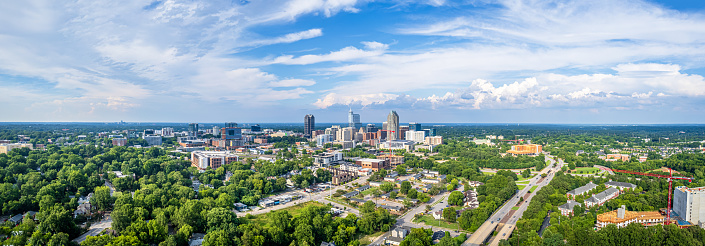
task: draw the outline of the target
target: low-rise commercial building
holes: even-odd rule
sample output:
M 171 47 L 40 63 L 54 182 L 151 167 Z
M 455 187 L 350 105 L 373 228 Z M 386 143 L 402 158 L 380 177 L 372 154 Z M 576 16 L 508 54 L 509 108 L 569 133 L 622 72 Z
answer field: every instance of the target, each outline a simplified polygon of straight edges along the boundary
M 364 158 L 366 159 L 360 159 L 355 162 L 355 163 L 359 165 L 363 168 L 368 168 L 372 170 L 373 171 L 378 171 L 382 169 L 388 169 L 391 167 L 390 166 L 386 160 L 376 159 L 370 159 Z

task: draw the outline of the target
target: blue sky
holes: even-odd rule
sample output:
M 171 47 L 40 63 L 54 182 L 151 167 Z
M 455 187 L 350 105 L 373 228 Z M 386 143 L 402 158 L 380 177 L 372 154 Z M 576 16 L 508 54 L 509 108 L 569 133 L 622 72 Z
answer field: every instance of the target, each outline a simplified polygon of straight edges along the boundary
M 311 112 L 319 122 L 346 122 L 348 107 L 361 114 L 362 122 L 382 122 L 390 110 L 397 110 L 402 122 L 517 123 L 705 123 L 705 3 L 701 1 L 621 1 L 599 0 L 577 1 L 499 1 L 389 0 L 385 1 L 325 0 L 210 1 L 7 1 L 0 10 L 0 63 L 0 121 L 115 121 L 170 122 L 298 122 Z

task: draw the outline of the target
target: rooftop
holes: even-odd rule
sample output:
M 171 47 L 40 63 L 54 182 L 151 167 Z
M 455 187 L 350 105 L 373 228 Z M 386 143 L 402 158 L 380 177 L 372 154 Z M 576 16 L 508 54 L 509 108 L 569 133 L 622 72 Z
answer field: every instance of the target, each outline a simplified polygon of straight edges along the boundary
M 664 216 L 657 211 L 646 211 L 642 212 L 632 211 L 625 211 L 624 218 L 618 218 L 618 210 L 614 210 L 601 214 L 597 215 L 597 221 L 611 223 L 621 223 L 629 220 L 636 219 L 646 220 L 647 219 L 659 220 L 663 220 Z

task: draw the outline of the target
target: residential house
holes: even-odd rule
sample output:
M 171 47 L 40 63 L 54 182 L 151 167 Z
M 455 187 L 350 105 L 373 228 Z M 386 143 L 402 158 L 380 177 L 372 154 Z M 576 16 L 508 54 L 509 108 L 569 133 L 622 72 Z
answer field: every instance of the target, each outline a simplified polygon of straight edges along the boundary
M 586 209 L 587 208 L 597 205 L 600 206 L 609 200 L 613 199 L 619 195 L 619 190 L 613 187 L 611 187 L 606 190 L 597 194 L 596 194 L 589 198 L 585 200 Z
M 410 232 L 410 228 L 405 226 L 401 226 L 399 227 L 398 227 L 393 230 L 392 231 L 390 236 L 386 238 L 385 243 L 385 244 L 394 245 L 400 245 L 401 243 L 404 239 Z
M 567 195 L 569 199 L 574 199 L 575 196 L 582 195 L 596 188 L 598 186 L 591 181 L 589 183 L 583 186 L 577 188 L 568 192 L 566 195 Z
M 618 189 L 621 191 L 625 190 L 626 189 L 635 189 L 637 186 L 634 184 L 629 183 L 625 182 L 617 182 L 613 181 L 609 180 L 611 181 L 605 182 L 605 185 L 608 187 L 613 187 Z
M 581 204 L 577 202 L 572 200 L 567 200 L 569 201 L 565 204 L 559 206 L 558 208 L 562 215 L 566 216 L 569 215 L 573 215 L 573 208 L 578 205 L 580 205 Z

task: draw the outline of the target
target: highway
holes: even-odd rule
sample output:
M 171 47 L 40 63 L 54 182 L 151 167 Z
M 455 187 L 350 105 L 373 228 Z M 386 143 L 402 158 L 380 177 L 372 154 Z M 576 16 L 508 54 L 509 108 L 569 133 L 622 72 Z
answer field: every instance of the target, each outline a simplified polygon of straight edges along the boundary
M 519 197 L 524 197 L 533 186 L 538 186 L 535 191 L 548 184 L 552 179 L 557 171 L 561 168 L 564 163 L 561 159 L 555 168 L 551 168 L 555 162 L 554 158 L 546 155 L 546 159 L 552 163 L 542 170 L 536 177 L 532 178 L 527 186 L 508 201 L 499 209 L 479 228 L 471 236 L 463 245 L 470 246 L 478 246 L 484 243 L 492 234 L 496 229 L 501 220 L 506 221 L 504 226 L 497 235 L 491 242 L 490 245 L 497 245 L 499 240 L 508 238 L 515 227 L 517 221 L 528 207 L 531 199 L 536 193 L 529 193 L 529 195 L 520 206 L 513 214 L 511 208 L 515 206 L 520 200 Z M 540 175 L 548 172 L 551 171 L 543 180 Z

